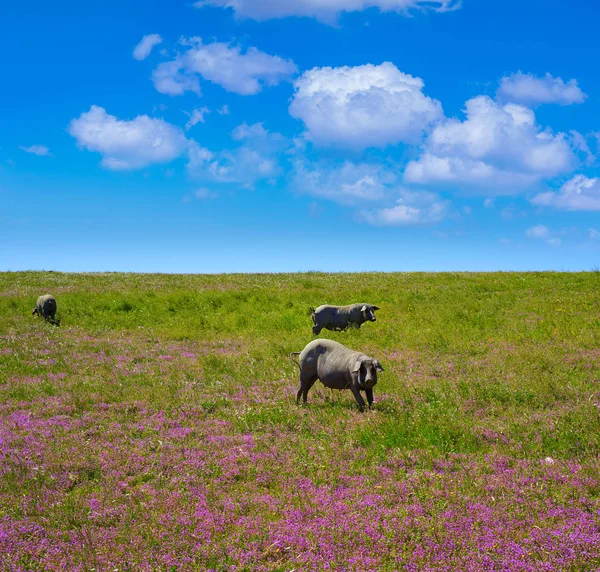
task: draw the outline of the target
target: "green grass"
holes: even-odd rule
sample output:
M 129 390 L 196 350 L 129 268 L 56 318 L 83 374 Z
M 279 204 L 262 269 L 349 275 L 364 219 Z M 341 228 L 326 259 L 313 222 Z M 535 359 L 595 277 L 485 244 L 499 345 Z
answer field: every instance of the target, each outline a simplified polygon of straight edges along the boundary
M 148 508 L 156 491 L 188 497 L 192 475 L 179 474 L 177 485 L 168 476 L 178 467 L 177 448 L 165 453 L 171 431 L 181 431 L 181 454 L 207 446 L 213 430 L 224 439 L 253 438 L 266 458 L 265 467 L 215 462 L 203 465 L 202 480 L 225 480 L 224 493 L 236 500 L 243 487 L 256 486 L 280 499 L 291 478 L 307 477 L 318 485 L 335 487 L 354 475 L 376 480 L 383 467 L 395 467 L 395 480 L 426 479 L 435 463 L 456 463 L 442 488 L 450 496 L 443 501 L 418 488 L 432 502 L 431 515 L 441 514 L 459 497 L 489 499 L 483 487 L 491 458 L 535 466 L 550 456 L 567 469 L 573 462 L 589 477 L 579 496 L 569 488 L 548 489 L 540 499 L 563 498 L 565 505 L 599 501 L 600 436 L 600 273 L 364 274 L 200 275 L 70 274 L 51 272 L 0 273 L 0 417 L 15 455 L 0 473 L 0 516 L 35 519 L 20 498 L 46 506 L 43 495 L 62 499 L 42 510 L 39 523 L 51 522 L 58 539 L 73 530 L 87 531 L 89 495 L 109 496 L 118 482 L 127 481 L 131 491 L 126 517 L 105 517 L 125 538 L 133 529 L 141 535 L 139 553 L 153 553 L 161 542 L 153 527 L 173 509 Z M 286 357 L 313 340 L 309 307 L 324 303 L 341 304 L 361 301 L 379 305 L 378 321 L 358 329 L 320 334 L 376 357 L 385 368 L 375 389 L 375 410 L 359 414 L 350 392 L 332 392 L 317 384 L 309 394 L 308 407 L 295 406 L 297 367 Z M 60 328 L 31 316 L 37 295 L 51 292 L 57 299 Z M 212 562 L 217 570 L 244 563 L 226 550 L 225 532 L 198 570 Z M 246 569 L 290 570 L 282 553 L 263 546 L 260 564 Z M 92 537 L 83 537 L 81 563 L 107 562 Z M 140 466 L 122 474 L 104 458 L 114 445 L 116 455 Z M 12 420 L 24 414 L 45 428 L 38 436 Z M 279 522 L 276 512 L 259 512 L 265 522 Z M 381 569 L 398 569 L 392 560 L 380 562 Z M 19 562 L 37 559 L 25 550 Z M 443 534 L 428 528 L 418 534 Z M 413 558 L 412 548 L 402 557 Z
M 476 437 L 476 427 L 502 428 L 507 437 L 526 441 L 531 414 L 566 406 L 570 412 L 560 422 L 562 427 L 579 426 L 593 433 L 597 428 L 594 407 L 600 336 L 599 277 L 598 273 L 467 274 L 335 274 L 186 276 L 113 274 L 0 273 L 0 335 L 17 335 L 12 345 L 18 350 L 32 342 L 18 341 L 19 336 L 42 332 L 60 349 L 52 354 L 58 363 L 52 365 L 24 362 L 17 353 L 4 356 L 0 366 L 1 377 L 42 375 L 49 371 L 76 370 L 66 356 L 83 344 L 78 340 L 85 335 L 93 336 L 108 355 L 116 350 L 109 342 L 117 337 L 134 335 L 150 346 L 176 342 L 231 344 L 219 353 L 204 352 L 191 374 L 172 373 L 160 380 L 151 371 L 121 380 L 115 387 L 97 374 L 79 375 L 76 384 L 67 388 L 79 407 L 101 397 L 116 402 L 143 399 L 162 407 L 177 396 L 183 378 L 200 374 L 203 388 L 230 390 L 234 385 L 258 386 L 277 377 L 283 386 L 294 387 L 297 375 L 286 354 L 300 350 L 311 338 L 309 305 L 367 300 L 381 306 L 378 323 L 341 333 L 325 332 L 321 334 L 377 356 L 387 368 L 375 393 L 386 394 L 378 407 L 382 414 L 376 431 L 381 447 L 466 452 L 487 447 Z M 579 440 L 566 430 L 544 438 L 550 449 L 569 455 L 595 454 L 598 450 L 594 439 L 582 435 Z M 46 380 L 36 386 L 13 383 L 1 390 L 5 399 L 25 400 L 61 394 L 65 389 Z M 58 297 L 60 329 L 29 316 L 38 293 L 49 292 Z M 297 413 L 288 394 L 281 404 L 286 412 L 277 414 L 270 410 L 254 412 L 258 425 L 288 423 Z M 329 418 L 325 389 L 310 394 L 314 409 Z M 350 393 L 332 396 L 335 415 L 353 407 Z M 203 408 L 227 408 L 218 400 L 197 395 Z M 362 427 L 356 437 L 359 443 L 367 442 Z M 153 359 L 140 354 L 139 363 Z

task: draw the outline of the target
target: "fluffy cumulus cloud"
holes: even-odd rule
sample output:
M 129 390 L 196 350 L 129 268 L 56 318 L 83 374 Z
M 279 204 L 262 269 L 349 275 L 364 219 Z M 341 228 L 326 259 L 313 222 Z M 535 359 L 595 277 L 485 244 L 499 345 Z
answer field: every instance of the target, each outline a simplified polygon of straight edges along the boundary
M 425 141 L 422 156 L 408 163 L 404 177 L 406 182 L 423 184 L 442 183 L 473 188 L 494 189 L 499 192 L 516 192 L 543 180 L 571 170 L 578 161 L 566 135 L 562 133 L 554 134 L 548 129 L 543 129 L 536 124 L 534 112 L 529 108 L 511 103 L 503 105 L 486 96 L 478 96 L 466 102 L 466 120 L 448 119 L 438 124 Z
M 161 36 L 157 34 L 152 34 L 148 35 L 144 35 L 142 39 L 133 50 L 133 57 L 137 60 L 143 60 L 147 58 L 150 54 L 155 46 L 159 44 L 163 41 Z
M 272 183 L 282 175 L 281 157 L 284 151 L 290 146 L 290 142 L 284 137 L 277 133 L 272 133 L 265 129 L 261 123 L 250 125 L 244 123 L 236 128 L 232 133 L 232 139 L 239 143 L 236 148 L 214 152 L 194 143 L 190 147 L 190 162 L 188 168 L 191 175 L 196 178 L 220 183 L 240 185 L 244 188 L 252 189 L 260 181 Z
M 380 65 L 369 64 L 355 67 L 315 68 L 306 72 L 294 82 L 295 92 L 289 109 L 292 116 L 303 121 L 306 127 L 306 137 L 317 144 L 336 145 L 361 149 L 369 147 L 381 147 L 402 142 L 417 143 L 431 124 L 444 116 L 440 102 L 423 94 L 424 84 L 422 80 L 401 72 L 392 63 L 386 62 Z
M 213 6 L 233 9 L 237 17 L 261 20 L 294 16 L 298 16 L 315 18 L 328 23 L 334 23 L 341 12 L 361 11 L 370 8 L 377 8 L 383 11 L 392 11 L 406 14 L 412 9 L 426 9 L 441 12 L 453 10 L 460 6 L 460 0 L 200 0 L 193 4 L 197 7 Z
M 185 39 L 180 42 L 186 49 L 173 60 L 160 64 L 153 72 L 154 85 L 159 92 L 171 95 L 180 95 L 186 91 L 200 92 L 198 76 L 217 84 L 229 91 L 243 95 L 257 94 L 265 86 L 272 86 L 291 78 L 297 71 L 296 65 L 290 60 L 267 54 L 251 46 L 244 52 L 240 46 L 216 42 L 204 45 L 200 38 L 196 38 Z
M 121 120 L 109 114 L 102 107 L 92 106 L 89 110 L 70 122 L 68 132 L 76 139 L 79 146 L 102 155 L 102 165 L 107 168 L 117 170 L 138 169 L 154 164 L 167 163 L 182 155 L 187 150 L 189 143 L 181 129 L 162 120 L 142 115 L 132 120 Z
M 44 145 L 36 144 L 37 145 L 32 145 L 28 147 L 24 146 L 20 146 L 19 148 L 24 151 L 28 153 L 33 154 L 40 156 L 50 156 L 51 154 L 48 147 Z
M 536 195 L 532 200 L 534 204 L 542 206 L 548 206 L 563 210 L 576 211 L 600 211 L 600 178 L 589 178 L 583 175 L 578 174 L 563 184 L 561 188 L 556 192 L 547 192 Z
M 576 80 L 572 79 L 567 82 L 558 77 L 554 77 L 548 73 L 543 77 L 539 78 L 531 74 L 518 73 L 502 78 L 497 94 L 499 99 L 532 106 L 532 105 L 553 103 L 561 105 L 569 105 L 583 102 L 586 96 L 579 87 Z
M 437 194 L 423 191 L 415 192 L 402 189 L 398 192 L 399 198 L 394 206 L 365 213 L 364 217 L 369 223 L 378 226 L 400 226 L 430 224 L 439 222 L 448 216 L 449 209 L 449 201 L 442 200 Z

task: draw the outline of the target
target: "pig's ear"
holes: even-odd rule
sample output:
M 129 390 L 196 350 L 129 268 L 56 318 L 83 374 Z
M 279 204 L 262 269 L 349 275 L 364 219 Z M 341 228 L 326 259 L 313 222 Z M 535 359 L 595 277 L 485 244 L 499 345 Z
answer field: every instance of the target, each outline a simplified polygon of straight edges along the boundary
M 363 313 L 369 308 L 365 305 L 364 304 L 361 308 L 361 312 L 363 312 Z
M 356 361 L 352 370 L 352 373 L 355 373 L 359 371 L 361 367 L 362 363 L 362 360 L 360 359 Z
M 374 364 L 375 366 L 378 371 L 385 371 L 384 369 L 381 365 L 376 359 L 374 362 Z

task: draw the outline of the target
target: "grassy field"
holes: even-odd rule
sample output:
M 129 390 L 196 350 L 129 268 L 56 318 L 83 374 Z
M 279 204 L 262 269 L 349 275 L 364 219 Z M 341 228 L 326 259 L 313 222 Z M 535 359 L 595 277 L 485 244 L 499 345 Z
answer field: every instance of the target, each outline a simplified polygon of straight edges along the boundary
M 193 276 L 67 273 L 0 273 L 0 570 L 190 570 L 515 571 L 598 570 L 600 561 L 600 273 L 396 274 L 316 274 Z M 309 306 L 363 301 L 379 305 L 378 322 L 342 333 L 321 334 L 378 358 L 386 371 L 379 375 L 374 410 L 360 414 L 350 392 L 333 392 L 316 383 L 306 407 L 295 406 L 298 370 L 286 356 L 312 340 Z M 37 296 L 48 292 L 57 296 L 60 328 L 30 315 Z

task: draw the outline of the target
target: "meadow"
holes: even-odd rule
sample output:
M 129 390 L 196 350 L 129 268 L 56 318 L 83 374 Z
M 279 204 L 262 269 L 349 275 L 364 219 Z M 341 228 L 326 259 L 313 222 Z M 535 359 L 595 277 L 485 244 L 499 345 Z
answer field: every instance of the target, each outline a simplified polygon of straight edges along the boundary
M 52 272 L 0 273 L 0 570 L 149 571 L 161 570 L 266 571 L 334 570 L 343 571 L 514 571 L 599 570 L 600 558 L 600 273 L 449 273 L 222 275 L 65 274 Z M 317 381 L 304 408 L 294 403 L 299 371 L 287 356 L 312 340 L 309 306 L 363 302 L 380 305 L 377 322 L 344 332 L 321 332 L 325 336 L 378 358 L 385 369 L 375 389 L 375 409 L 360 414 L 350 392 L 329 391 Z M 60 328 L 31 315 L 38 294 L 56 295 Z

